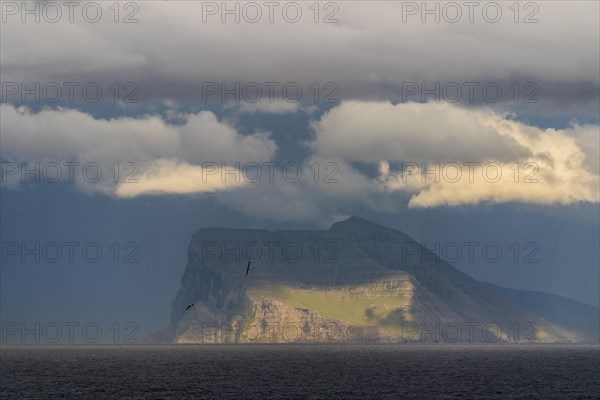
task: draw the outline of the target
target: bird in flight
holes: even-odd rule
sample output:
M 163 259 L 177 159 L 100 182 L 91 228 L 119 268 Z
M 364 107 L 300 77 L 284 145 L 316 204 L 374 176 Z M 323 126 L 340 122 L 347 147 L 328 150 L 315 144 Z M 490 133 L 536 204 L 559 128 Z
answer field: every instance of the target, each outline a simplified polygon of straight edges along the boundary
M 248 261 L 246 272 L 246 278 L 250 270 L 250 261 Z
M 188 305 L 186 309 L 186 311 L 190 309 L 194 304 L 193 303 L 189 305 Z

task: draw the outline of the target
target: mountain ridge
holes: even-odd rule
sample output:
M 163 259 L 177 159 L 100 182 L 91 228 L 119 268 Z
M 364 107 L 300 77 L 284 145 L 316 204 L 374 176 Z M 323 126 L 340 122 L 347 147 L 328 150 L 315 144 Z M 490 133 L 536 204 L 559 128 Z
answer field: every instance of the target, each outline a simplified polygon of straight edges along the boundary
M 333 224 L 328 230 L 285 230 L 202 228 L 193 235 L 188 250 L 188 261 L 178 293 L 172 304 L 171 322 L 167 329 L 152 336 L 154 340 L 193 343 L 206 343 L 204 324 L 221 327 L 225 325 L 228 332 L 257 324 L 254 341 L 237 334 L 218 339 L 212 338 L 209 343 L 243 342 L 289 342 L 281 331 L 274 336 L 267 326 L 274 324 L 289 324 L 300 332 L 294 337 L 297 343 L 314 343 L 311 326 L 344 343 L 386 343 L 418 340 L 422 332 L 413 331 L 423 323 L 425 332 L 433 330 L 436 342 L 445 327 L 464 329 L 464 324 L 477 323 L 495 328 L 493 335 L 486 331 L 461 333 L 460 341 L 485 341 L 522 342 L 517 331 L 525 326 L 536 328 L 527 339 L 543 342 L 576 342 L 594 340 L 596 334 L 584 331 L 585 323 L 570 327 L 562 324 L 569 319 L 558 318 L 558 322 L 553 322 L 510 299 L 507 293 L 472 278 L 436 256 L 403 232 L 355 216 Z M 196 304 L 191 312 L 185 312 L 184 306 L 192 303 Z M 251 261 L 250 273 L 245 277 L 245 263 Z M 413 335 L 409 338 L 405 335 L 409 329 Z

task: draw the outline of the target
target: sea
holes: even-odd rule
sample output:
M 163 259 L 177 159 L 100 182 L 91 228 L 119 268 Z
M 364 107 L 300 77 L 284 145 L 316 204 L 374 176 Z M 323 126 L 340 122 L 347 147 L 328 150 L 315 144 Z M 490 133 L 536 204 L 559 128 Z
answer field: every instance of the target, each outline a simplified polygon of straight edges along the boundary
M 600 345 L 441 345 L 252 345 L 116 345 L 78 346 L 1 346 L 0 351 L 0 399 L 304 399 L 589 399 L 600 399 Z

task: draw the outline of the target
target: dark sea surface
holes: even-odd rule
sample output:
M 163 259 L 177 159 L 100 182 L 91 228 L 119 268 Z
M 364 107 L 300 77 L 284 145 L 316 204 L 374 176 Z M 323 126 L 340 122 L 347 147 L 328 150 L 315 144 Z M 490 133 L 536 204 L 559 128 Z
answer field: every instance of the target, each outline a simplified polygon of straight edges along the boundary
M 600 347 L 577 345 L 447 346 L 421 345 L 212 345 L 139 346 L 2 347 L 0 351 L 1 399 L 192 399 L 196 398 L 233 399 L 545 399 L 600 399 Z

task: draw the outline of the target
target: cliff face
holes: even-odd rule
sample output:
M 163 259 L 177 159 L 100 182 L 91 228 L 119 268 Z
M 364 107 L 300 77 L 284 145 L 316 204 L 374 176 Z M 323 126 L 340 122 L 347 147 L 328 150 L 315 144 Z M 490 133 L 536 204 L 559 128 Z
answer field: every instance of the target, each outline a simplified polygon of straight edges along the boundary
M 481 342 L 580 341 L 588 339 L 587 333 L 548 321 L 509 300 L 492 287 L 474 280 L 438 258 L 403 233 L 353 216 L 324 231 L 287 231 L 245 230 L 206 228 L 193 235 L 188 252 L 188 263 L 177 295 L 173 302 L 170 326 L 164 331 L 153 336 L 154 340 L 182 343 L 372 343 L 403 342 Z M 251 261 L 248 277 L 246 271 L 247 261 Z M 187 305 L 194 303 L 193 307 L 186 311 Z

